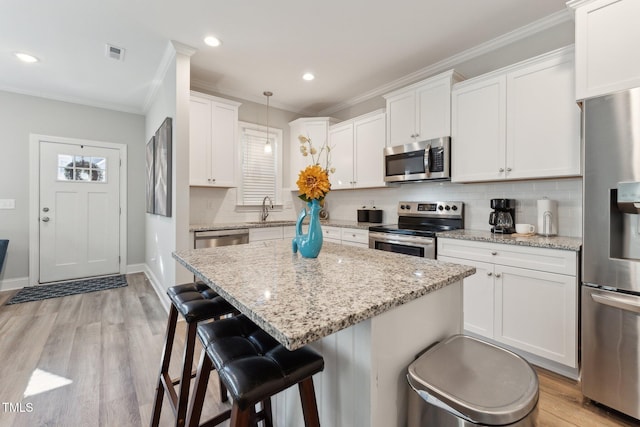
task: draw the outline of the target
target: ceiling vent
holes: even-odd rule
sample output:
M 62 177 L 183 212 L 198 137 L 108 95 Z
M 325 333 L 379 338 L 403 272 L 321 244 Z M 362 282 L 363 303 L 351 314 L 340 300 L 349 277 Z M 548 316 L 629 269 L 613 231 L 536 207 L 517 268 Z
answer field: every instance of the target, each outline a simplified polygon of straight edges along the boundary
M 119 61 L 123 61 L 124 59 L 125 49 L 113 45 L 107 44 L 106 45 L 105 55 L 109 58 L 114 59 Z

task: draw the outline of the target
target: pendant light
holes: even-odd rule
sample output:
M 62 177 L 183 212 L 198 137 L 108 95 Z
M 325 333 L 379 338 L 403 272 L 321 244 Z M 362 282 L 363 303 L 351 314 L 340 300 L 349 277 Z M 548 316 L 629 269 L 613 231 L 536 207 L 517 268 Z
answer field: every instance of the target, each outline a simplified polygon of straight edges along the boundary
M 273 94 L 273 93 L 269 91 L 265 91 L 264 90 L 263 95 L 267 97 L 266 120 L 266 131 L 267 135 L 265 144 L 264 151 L 267 154 L 272 153 L 272 149 L 269 132 L 269 99 Z

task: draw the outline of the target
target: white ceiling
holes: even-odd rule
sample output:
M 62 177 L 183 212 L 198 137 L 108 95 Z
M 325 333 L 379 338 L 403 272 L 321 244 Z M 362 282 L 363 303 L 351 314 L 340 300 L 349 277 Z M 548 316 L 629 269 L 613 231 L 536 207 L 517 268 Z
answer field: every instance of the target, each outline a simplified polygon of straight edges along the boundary
M 171 39 L 197 49 L 192 58 L 192 84 L 223 94 L 260 102 L 264 102 L 263 91 L 272 90 L 271 105 L 297 112 L 320 113 L 521 27 L 565 10 L 565 0 L 209 0 L 102 0 L 5 0 L 0 3 L 0 89 L 126 111 L 143 113 L 153 91 L 153 84 Z M 126 48 L 124 62 L 108 59 L 104 54 L 106 43 Z M 12 54 L 22 50 L 42 60 L 35 64 L 22 64 Z M 223 45 L 215 49 L 205 45 L 202 38 L 212 34 L 222 39 Z M 316 80 L 304 82 L 300 77 L 305 71 L 315 72 Z

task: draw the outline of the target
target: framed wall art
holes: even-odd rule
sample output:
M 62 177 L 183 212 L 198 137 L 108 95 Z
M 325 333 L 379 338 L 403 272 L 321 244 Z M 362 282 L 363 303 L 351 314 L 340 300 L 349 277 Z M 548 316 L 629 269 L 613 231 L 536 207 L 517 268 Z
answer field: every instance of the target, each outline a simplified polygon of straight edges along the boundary
M 168 217 L 172 217 L 172 189 L 171 185 L 172 181 L 172 119 L 168 116 L 163 122 L 155 134 L 147 144 L 146 150 L 147 170 L 147 192 L 146 196 L 147 212 Z

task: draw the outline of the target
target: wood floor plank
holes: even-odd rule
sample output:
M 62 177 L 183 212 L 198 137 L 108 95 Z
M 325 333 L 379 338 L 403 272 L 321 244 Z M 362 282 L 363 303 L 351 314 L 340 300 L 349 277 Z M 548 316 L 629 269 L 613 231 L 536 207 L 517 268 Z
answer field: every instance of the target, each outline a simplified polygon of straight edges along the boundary
M 128 287 L 41 301 L 0 307 L 0 357 L 5 363 L 0 364 L 0 401 L 34 405 L 31 413 L 0 412 L 0 427 L 80 426 L 84 427 L 147 426 L 150 419 L 167 319 L 167 315 L 145 274 L 127 275 Z M 595 404 L 582 396 L 579 383 L 537 367 L 540 384 L 540 397 L 538 409 L 538 427 L 639 426 L 637 421 Z M 22 398 L 29 380 L 36 368 L 72 380 L 71 384 Z M 209 418 L 229 408 L 229 404 L 220 403 L 217 374 L 212 373 L 203 410 L 203 418 Z M 180 322 L 177 328 L 171 373 L 177 375 L 182 358 L 186 323 Z M 168 427 L 174 424 L 171 410 L 165 398 L 160 425 Z M 0 303 L 7 301 L 16 291 L 0 292 Z M 201 348 L 198 342 L 194 364 L 198 361 Z

